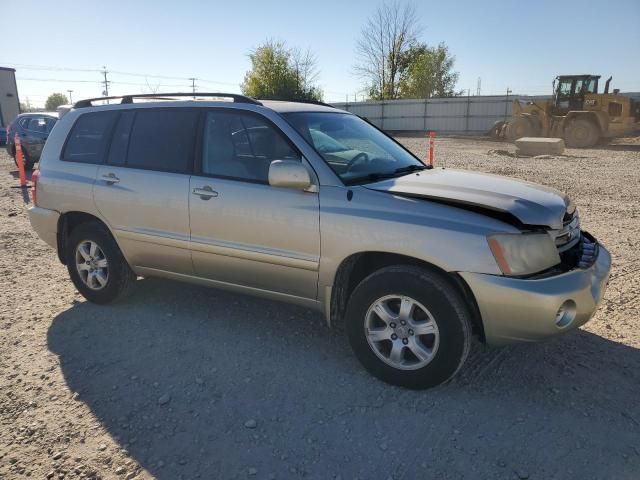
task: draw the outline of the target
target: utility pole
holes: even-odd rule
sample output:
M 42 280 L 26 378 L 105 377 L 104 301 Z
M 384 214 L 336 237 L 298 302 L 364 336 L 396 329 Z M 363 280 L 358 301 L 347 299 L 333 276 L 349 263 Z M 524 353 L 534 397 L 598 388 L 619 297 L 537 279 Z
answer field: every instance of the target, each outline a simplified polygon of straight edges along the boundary
M 108 87 L 110 82 L 108 81 L 107 76 L 108 72 L 105 65 L 104 67 L 103 65 L 103 69 L 102 73 L 104 77 L 104 82 L 103 80 L 104 86 L 103 95 L 107 97 L 109 96 L 109 94 Z M 107 101 L 107 105 L 109 103 L 108 99 Z
M 481 77 L 478 77 L 477 82 L 477 90 L 476 95 L 479 96 L 481 95 Z
M 193 98 L 195 100 L 196 87 L 195 83 L 196 79 L 195 77 L 192 77 L 188 79 L 191 80 L 192 84 L 192 88 Z
M 69 94 L 69 100 L 70 104 L 73 104 L 72 95 L 73 90 L 67 90 L 67 91 Z
M 505 121 L 507 120 L 509 101 L 509 94 L 512 93 L 512 92 L 508 86 L 507 89 L 506 93 L 505 108 L 504 119 Z

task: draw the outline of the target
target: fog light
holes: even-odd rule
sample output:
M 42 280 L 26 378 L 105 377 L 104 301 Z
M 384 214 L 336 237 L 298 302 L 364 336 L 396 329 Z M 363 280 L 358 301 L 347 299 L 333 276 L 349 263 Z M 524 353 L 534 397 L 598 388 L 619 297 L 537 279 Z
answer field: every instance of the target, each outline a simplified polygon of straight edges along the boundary
M 560 307 L 557 312 L 556 317 L 555 323 L 558 328 L 566 328 L 572 323 L 575 318 L 576 314 L 576 303 L 572 300 L 566 300 Z

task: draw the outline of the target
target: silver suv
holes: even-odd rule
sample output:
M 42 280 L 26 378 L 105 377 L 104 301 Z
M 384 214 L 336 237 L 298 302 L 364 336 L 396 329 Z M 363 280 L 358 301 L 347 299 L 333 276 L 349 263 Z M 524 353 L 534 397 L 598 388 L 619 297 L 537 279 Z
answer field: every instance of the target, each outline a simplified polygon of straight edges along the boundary
M 359 117 L 326 105 L 256 100 L 238 95 L 211 94 L 195 101 L 168 94 L 150 101 L 141 95 L 121 97 L 117 104 L 95 106 L 97 99 L 78 102 L 53 128 L 43 152 L 29 219 L 39 236 L 56 250 L 77 289 L 91 302 L 102 304 L 121 298 L 138 276 L 175 279 L 286 301 L 321 310 L 330 325 L 344 323 L 353 351 L 368 371 L 386 382 L 412 388 L 427 388 L 447 381 L 459 370 L 469 352 L 472 334 L 492 345 L 539 340 L 579 327 L 590 319 L 603 295 L 612 263 L 608 251 L 586 232 L 581 231 L 577 209 L 565 195 L 550 188 L 498 176 L 440 168 L 430 169 L 392 138 Z

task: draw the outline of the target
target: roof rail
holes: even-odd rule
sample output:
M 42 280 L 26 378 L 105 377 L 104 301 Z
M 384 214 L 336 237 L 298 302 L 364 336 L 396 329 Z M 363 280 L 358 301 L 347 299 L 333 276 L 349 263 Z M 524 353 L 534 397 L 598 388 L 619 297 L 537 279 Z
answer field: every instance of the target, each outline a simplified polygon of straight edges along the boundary
M 214 97 L 229 98 L 233 99 L 234 103 L 245 103 L 249 104 L 262 105 L 262 103 L 250 97 L 238 94 L 220 93 L 202 93 L 198 92 L 194 93 L 169 93 L 137 94 L 133 94 L 117 96 L 109 96 L 86 99 L 75 102 L 74 108 L 84 108 L 93 106 L 93 102 L 97 101 L 121 99 L 120 104 L 131 104 L 135 98 L 144 98 L 160 100 L 173 100 L 169 97 Z
M 337 108 L 335 106 L 321 101 L 315 100 L 286 100 L 288 101 L 296 103 L 310 104 L 323 106 L 331 108 Z

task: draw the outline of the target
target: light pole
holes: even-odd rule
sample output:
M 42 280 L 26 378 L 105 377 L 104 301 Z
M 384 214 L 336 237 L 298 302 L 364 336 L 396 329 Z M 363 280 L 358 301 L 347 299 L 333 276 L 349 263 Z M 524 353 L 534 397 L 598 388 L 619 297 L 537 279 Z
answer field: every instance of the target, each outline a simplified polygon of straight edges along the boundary
M 69 100 L 70 104 L 73 104 L 72 95 L 73 90 L 67 90 L 67 91 L 69 94 Z

